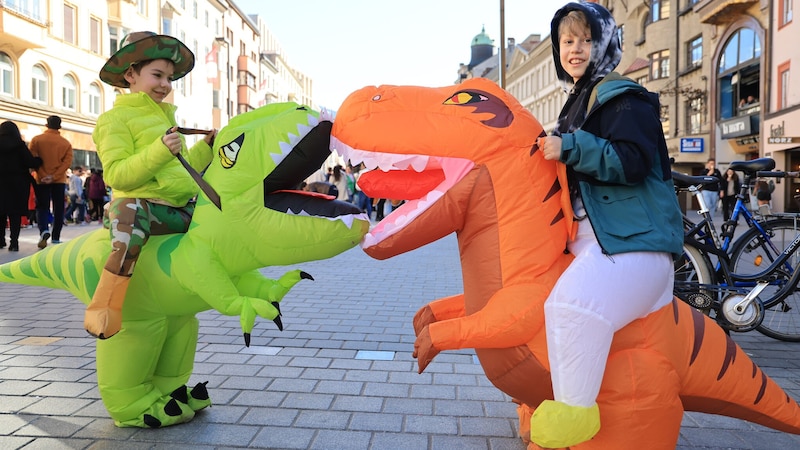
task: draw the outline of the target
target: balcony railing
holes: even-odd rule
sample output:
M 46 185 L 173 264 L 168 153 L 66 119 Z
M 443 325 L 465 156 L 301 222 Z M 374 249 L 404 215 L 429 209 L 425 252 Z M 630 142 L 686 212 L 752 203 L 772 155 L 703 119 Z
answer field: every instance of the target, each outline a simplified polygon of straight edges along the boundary
M 45 22 L 43 18 L 42 9 L 40 2 L 27 1 L 21 0 L 0 0 L 0 9 L 4 9 L 24 18 L 26 18 L 44 25 Z

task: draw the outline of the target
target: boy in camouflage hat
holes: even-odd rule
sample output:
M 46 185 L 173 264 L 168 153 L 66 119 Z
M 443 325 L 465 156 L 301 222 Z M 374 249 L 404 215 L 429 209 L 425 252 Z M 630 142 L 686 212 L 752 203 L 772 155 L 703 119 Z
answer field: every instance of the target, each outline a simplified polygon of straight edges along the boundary
M 191 200 L 198 192 L 197 185 L 175 156 L 183 151 L 186 160 L 199 172 L 211 163 L 215 130 L 187 150 L 182 136 L 177 133 L 176 106 L 163 102 L 172 90 L 171 82 L 186 75 L 194 66 L 194 55 L 184 44 L 174 37 L 147 32 L 135 32 L 126 36 L 117 52 L 112 55 L 100 71 L 100 79 L 113 86 L 130 89 L 130 93 L 117 95 L 113 108 L 99 116 L 93 137 L 103 168 L 105 181 L 115 192 L 108 209 L 112 249 L 85 315 L 84 326 L 89 333 L 101 339 L 109 338 L 121 330 L 121 312 L 130 279 L 141 249 L 151 234 L 181 233 L 187 230 L 193 211 Z

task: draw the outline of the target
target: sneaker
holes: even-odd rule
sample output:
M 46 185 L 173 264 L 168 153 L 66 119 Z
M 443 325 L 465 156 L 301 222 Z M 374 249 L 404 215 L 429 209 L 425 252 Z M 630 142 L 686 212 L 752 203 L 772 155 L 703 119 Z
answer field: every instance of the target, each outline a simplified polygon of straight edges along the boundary
M 60 240 L 54 239 L 50 242 L 53 244 L 60 244 L 63 242 Z
M 47 246 L 47 242 L 51 235 L 49 231 L 46 230 L 41 234 L 41 238 L 38 244 L 38 249 L 43 249 Z

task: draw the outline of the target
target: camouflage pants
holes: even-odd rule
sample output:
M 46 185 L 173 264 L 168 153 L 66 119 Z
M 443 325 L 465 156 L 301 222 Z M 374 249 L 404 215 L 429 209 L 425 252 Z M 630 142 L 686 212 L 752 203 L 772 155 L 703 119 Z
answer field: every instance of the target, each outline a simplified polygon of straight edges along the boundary
M 131 276 L 136 262 L 143 247 L 151 235 L 160 235 L 187 232 L 195 205 L 191 203 L 184 207 L 178 208 L 150 202 L 144 199 L 136 198 L 116 198 L 108 204 L 106 224 L 110 230 L 112 250 L 104 268 L 115 274 L 125 276 Z

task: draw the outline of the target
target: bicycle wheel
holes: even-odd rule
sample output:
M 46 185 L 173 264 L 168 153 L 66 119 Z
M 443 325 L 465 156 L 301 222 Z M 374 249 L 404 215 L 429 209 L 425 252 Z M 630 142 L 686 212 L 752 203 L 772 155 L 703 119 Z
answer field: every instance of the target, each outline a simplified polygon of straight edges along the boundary
M 731 270 L 737 274 L 754 274 L 765 270 L 794 239 L 800 231 L 800 223 L 788 218 L 770 220 L 761 224 L 766 234 L 761 234 L 756 228 L 750 228 L 733 243 L 731 253 Z M 758 296 L 765 306 L 765 318 L 757 330 L 767 336 L 783 341 L 800 342 L 800 292 L 796 287 L 786 298 L 779 300 L 775 298 L 776 293 L 787 283 L 793 272 L 800 267 L 800 253 L 791 256 L 786 265 L 779 267 L 774 274 L 779 276 Z
M 703 252 L 693 246 L 684 243 L 683 248 L 683 254 L 674 262 L 675 276 L 673 292 L 678 297 L 692 306 L 708 314 L 715 294 L 711 291 L 701 285 L 709 285 L 713 284 L 709 260 Z

